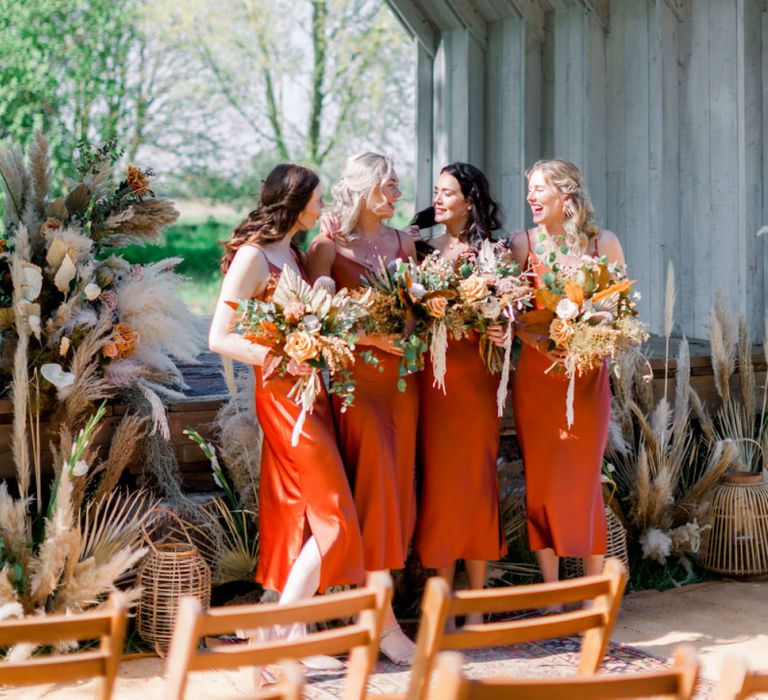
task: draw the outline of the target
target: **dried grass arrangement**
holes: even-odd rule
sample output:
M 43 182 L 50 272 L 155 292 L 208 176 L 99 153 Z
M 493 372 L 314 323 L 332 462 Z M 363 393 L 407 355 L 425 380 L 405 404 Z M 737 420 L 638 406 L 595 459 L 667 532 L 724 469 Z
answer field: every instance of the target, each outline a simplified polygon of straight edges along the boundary
M 606 458 L 615 470 L 613 475 L 630 543 L 638 549 L 642 558 L 664 565 L 670 557 L 678 558 L 689 575 L 693 572 L 690 560 L 699 554 L 703 533 L 711 526 L 713 489 L 727 470 L 744 467 L 739 447 L 743 436 L 725 428 L 726 422 L 714 421 L 690 383 L 690 360 L 687 339 L 681 340 L 676 361 L 674 398 L 668 390 L 669 362 L 669 337 L 672 333 L 675 292 L 674 271 L 671 265 L 668 273 L 664 331 L 666 338 L 664 395 L 657 401 L 652 391 L 646 358 L 637 352 L 626 353 L 618 361 L 614 378 L 614 397 Z M 713 352 L 721 361 L 716 367 L 717 381 L 721 388 L 725 387 L 733 370 L 735 350 L 728 344 L 732 334 L 725 332 L 712 338 Z M 723 306 L 717 306 L 712 316 L 725 324 L 727 318 Z
M 0 235 L 0 378 L 10 390 L 13 406 L 13 450 L 19 497 L 13 498 L 4 484 L 0 486 L 0 618 L 5 616 L 84 609 L 97 605 L 129 574 L 144 553 L 139 533 L 155 500 L 143 491 L 125 496 L 115 486 L 145 436 L 168 430 L 161 395 L 179 397 L 184 386 L 176 360 L 193 361 L 200 345 L 191 313 L 178 299 L 174 259 L 146 266 L 131 265 L 114 250 L 128 243 L 152 243 L 178 215 L 171 201 L 156 198 L 150 188 L 151 171 L 130 165 L 120 174 L 115 166 L 121 155 L 113 142 L 99 149 L 81 147 L 77 176 L 62 193 L 52 193 L 48 141 L 38 132 L 27 154 L 14 147 L 0 150 L 0 175 L 4 196 L 3 226 Z M 114 433 L 108 455 L 102 461 L 88 443 L 102 413 L 93 414 L 99 401 L 118 396 L 142 395 L 150 411 L 128 411 Z M 43 503 L 40 414 L 47 410 L 57 435 L 50 447 L 54 479 L 50 503 Z

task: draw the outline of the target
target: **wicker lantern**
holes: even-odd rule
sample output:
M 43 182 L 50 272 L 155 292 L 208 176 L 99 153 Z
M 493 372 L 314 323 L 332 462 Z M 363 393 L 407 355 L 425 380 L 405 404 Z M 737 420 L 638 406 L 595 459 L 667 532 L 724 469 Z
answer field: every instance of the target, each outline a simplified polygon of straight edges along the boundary
M 724 475 L 712 493 L 712 527 L 704 532 L 702 563 L 704 568 L 717 573 L 734 576 L 752 576 L 768 574 L 768 485 L 761 474 L 732 473 Z
M 611 507 L 606 504 L 605 508 L 607 531 L 607 549 L 606 556 L 620 559 L 629 571 L 629 564 L 626 531 L 619 517 Z M 578 558 L 565 557 L 562 561 L 562 568 L 563 578 L 572 578 L 585 576 L 582 559 Z
M 156 649 L 161 656 L 169 647 L 179 603 L 182 597 L 193 596 L 200 601 L 204 609 L 210 605 L 211 585 L 211 571 L 194 544 L 177 542 L 156 544 L 150 543 L 151 551 L 141 564 L 138 575 L 138 582 L 142 590 L 137 611 L 137 629 L 142 639 Z

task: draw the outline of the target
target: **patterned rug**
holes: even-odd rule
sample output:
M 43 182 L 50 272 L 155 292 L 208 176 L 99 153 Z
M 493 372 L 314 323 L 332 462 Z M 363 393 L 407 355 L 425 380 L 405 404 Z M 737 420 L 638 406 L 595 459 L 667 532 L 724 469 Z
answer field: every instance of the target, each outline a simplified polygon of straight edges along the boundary
M 465 658 L 465 671 L 470 677 L 479 678 L 502 674 L 523 677 L 548 677 L 573 675 L 578 664 L 580 645 L 580 637 L 570 637 L 523 644 L 462 652 Z M 660 669 L 669 665 L 667 661 L 631 646 L 612 642 L 601 669 L 601 673 L 628 673 Z M 409 669 L 379 660 L 369 683 L 369 693 L 392 693 L 404 691 L 408 681 Z M 324 700 L 339 697 L 343 686 L 343 673 L 319 672 L 308 672 L 307 679 L 306 697 L 318 700 Z

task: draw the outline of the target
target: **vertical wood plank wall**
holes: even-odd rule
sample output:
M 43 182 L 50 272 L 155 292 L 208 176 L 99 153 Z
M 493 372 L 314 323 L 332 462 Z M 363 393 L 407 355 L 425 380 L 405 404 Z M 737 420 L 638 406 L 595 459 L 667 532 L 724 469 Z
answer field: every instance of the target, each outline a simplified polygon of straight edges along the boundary
M 432 107 L 431 145 L 431 162 L 420 154 L 419 188 L 425 193 L 442 165 L 453 160 L 469 160 L 485 170 L 505 212 L 507 230 L 517 229 L 530 220 L 525 203 L 525 168 L 540 157 L 565 157 L 577 163 L 585 174 L 600 224 L 617 232 L 643 296 L 641 311 L 655 333 L 662 331 L 666 268 L 670 260 L 676 265 L 678 294 L 675 332 L 705 338 L 715 290 L 722 288 L 733 312 L 746 314 L 753 332 L 762 337 L 768 302 L 768 236 L 756 237 L 757 230 L 768 223 L 768 39 L 768 0 L 611 0 L 600 17 L 585 0 L 509 1 L 475 0 L 476 13 L 485 18 L 487 41 L 479 40 L 451 9 L 451 0 L 387 0 L 392 4 L 417 8 L 434 27 L 436 45 L 431 75 L 426 71 L 427 53 L 420 57 L 418 90 L 428 92 Z M 534 5 L 540 8 L 541 26 L 529 27 Z

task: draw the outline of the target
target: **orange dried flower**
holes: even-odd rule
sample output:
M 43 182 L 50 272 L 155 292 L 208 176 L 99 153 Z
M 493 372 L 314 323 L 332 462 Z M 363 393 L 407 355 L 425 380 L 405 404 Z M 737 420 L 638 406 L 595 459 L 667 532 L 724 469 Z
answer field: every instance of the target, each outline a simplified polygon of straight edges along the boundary
M 592 296 L 592 301 L 598 301 L 601 299 L 606 298 L 612 294 L 620 294 L 631 289 L 635 281 L 636 280 L 623 280 L 613 284 L 597 293 Z
M 584 301 L 584 292 L 581 286 L 573 280 L 569 279 L 565 283 L 564 290 L 568 298 L 580 307 Z
M 111 341 L 106 343 L 102 350 L 103 354 L 107 357 L 112 359 L 116 359 L 119 355 L 119 351 L 117 345 Z
M 149 180 L 145 172 L 136 166 L 132 165 L 128 165 L 126 180 L 129 186 L 134 193 L 138 195 L 146 195 L 149 191 Z
M 114 326 L 113 341 L 117 349 L 119 358 L 123 359 L 131 355 L 135 352 L 136 344 L 139 338 L 139 334 L 132 329 L 128 323 L 119 323 Z

